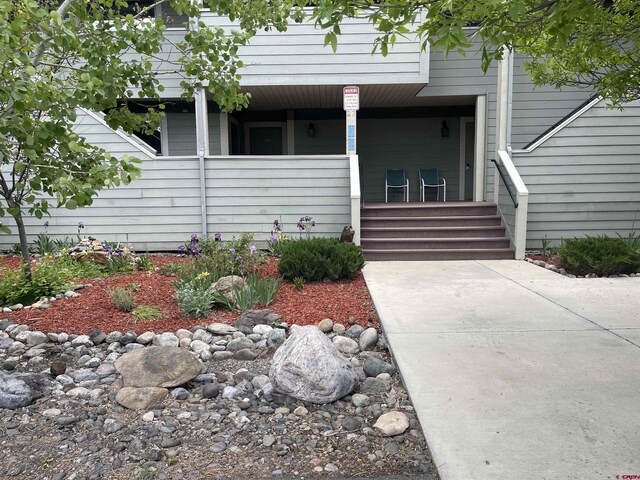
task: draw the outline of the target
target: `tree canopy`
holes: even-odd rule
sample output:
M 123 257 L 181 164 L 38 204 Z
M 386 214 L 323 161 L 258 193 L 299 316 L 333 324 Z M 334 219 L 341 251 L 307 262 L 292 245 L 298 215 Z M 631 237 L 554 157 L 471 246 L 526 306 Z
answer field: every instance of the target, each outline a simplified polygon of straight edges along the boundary
M 184 98 L 192 98 L 196 88 L 207 86 L 209 94 L 223 109 L 233 110 L 247 105 L 248 96 L 238 92 L 240 63 L 236 51 L 260 28 L 284 29 L 290 15 L 301 15 L 291 0 L 205 0 L 201 2 L 189 0 L 149 0 L 138 3 L 121 0 L 0 0 L 0 181 L 0 216 L 10 213 L 17 223 L 24 258 L 28 260 L 27 240 L 22 220 L 23 208 L 39 219 L 48 212 L 50 204 L 71 209 L 91 204 L 98 190 L 130 181 L 140 175 L 139 160 L 127 157 L 117 158 L 87 142 L 75 132 L 73 127 L 79 107 L 105 113 L 105 121 L 113 128 L 150 133 L 158 128 L 162 115 L 163 74 L 180 74 L 184 79 L 181 84 Z M 178 41 L 172 40 L 165 34 L 171 18 L 149 16 L 158 5 L 168 6 L 179 15 L 190 17 L 184 36 Z M 230 32 L 200 21 L 202 6 L 238 21 L 240 29 Z M 156 100 L 156 105 L 143 110 L 131 108 L 132 102 L 140 98 Z
M 312 15 L 318 25 L 329 29 L 325 39 L 335 47 L 343 18 L 358 15 L 368 17 L 380 33 L 374 46 L 384 54 L 400 35 L 415 33 L 422 38 L 424 47 L 429 44 L 446 52 L 457 50 L 463 52 L 469 49 L 474 39 L 480 43 L 483 56 L 483 69 L 487 69 L 492 61 L 503 57 L 505 47 L 523 53 L 531 58 L 524 66 L 537 85 L 550 84 L 556 86 L 585 86 L 593 89 L 595 93 L 608 98 L 616 105 L 640 98 L 640 6 L 637 0 L 507 0 L 318 0 Z

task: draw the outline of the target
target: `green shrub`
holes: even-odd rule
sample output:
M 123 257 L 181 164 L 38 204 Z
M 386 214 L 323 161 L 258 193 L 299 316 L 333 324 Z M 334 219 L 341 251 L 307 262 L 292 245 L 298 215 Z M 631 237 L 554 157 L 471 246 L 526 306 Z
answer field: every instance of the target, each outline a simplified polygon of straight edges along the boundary
M 142 305 L 136 307 L 132 312 L 132 316 L 135 321 L 144 321 L 158 319 L 164 316 L 159 308 L 155 306 L 146 306 Z
M 9 305 L 18 303 L 29 304 L 42 298 L 54 296 L 65 291 L 72 285 L 74 280 L 102 277 L 106 274 L 101 266 L 90 263 L 79 262 L 68 255 L 57 257 L 45 255 L 32 267 L 32 280 L 28 281 L 22 270 L 6 270 L 0 274 L 0 305 Z
M 154 265 L 153 262 L 149 256 L 145 255 L 139 257 L 136 263 L 136 266 L 137 270 L 142 271 L 150 271 L 154 269 Z
M 208 316 L 212 309 L 212 305 L 214 300 L 210 289 L 201 281 L 196 280 L 188 282 L 176 281 L 175 297 L 184 317 L 204 318 Z
M 246 277 L 244 288 L 234 288 L 232 291 L 232 298 L 230 299 L 221 294 L 213 294 L 214 302 L 222 305 L 231 310 L 237 310 L 243 312 L 256 306 L 266 306 L 271 304 L 275 298 L 281 282 L 281 280 L 252 274 Z
M 281 259 L 278 266 L 278 270 L 283 277 L 290 280 L 300 277 L 307 281 L 317 282 L 327 279 L 333 281 L 344 279 L 353 279 L 358 271 L 364 266 L 364 257 L 360 247 L 349 243 L 340 243 L 337 239 L 323 238 L 312 238 L 290 241 L 283 249 Z
M 170 276 L 179 274 L 181 267 L 180 263 L 175 261 L 160 266 L 158 269 L 158 273 L 163 276 Z
M 136 305 L 135 298 L 132 293 L 130 289 L 126 287 L 115 287 L 109 290 L 116 309 L 123 312 L 131 312 L 135 309 Z
M 119 274 L 126 274 L 133 273 L 134 269 L 134 265 L 130 256 L 128 255 L 122 255 L 114 254 L 110 256 L 105 264 L 105 268 L 106 272 L 110 275 Z
M 38 234 L 36 239 L 33 243 L 33 249 L 36 253 L 41 255 L 54 253 L 57 249 L 55 244 L 53 240 L 45 233 Z
M 612 238 L 604 236 L 588 237 L 564 241 L 559 250 L 562 265 L 567 271 L 576 275 L 584 275 L 592 273 L 602 276 L 635 273 L 640 267 L 640 255 L 622 238 Z
M 213 272 L 219 272 L 220 276 L 235 275 L 243 275 L 256 271 L 257 266 L 262 265 L 266 263 L 265 255 L 257 249 L 253 243 L 253 237 L 249 234 L 244 234 L 228 242 L 223 242 L 218 233 L 213 237 L 207 237 L 199 238 L 195 233 L 189 242 L 180 245 L 178 249 L 181 254 L 199 259 L 206 259 L 209 263 L 208 271 Z

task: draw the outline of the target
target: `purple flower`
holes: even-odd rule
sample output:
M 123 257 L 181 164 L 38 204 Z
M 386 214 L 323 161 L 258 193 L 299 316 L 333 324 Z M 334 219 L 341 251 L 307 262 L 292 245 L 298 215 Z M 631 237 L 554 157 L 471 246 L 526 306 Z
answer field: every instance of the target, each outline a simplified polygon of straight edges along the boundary
M 194 234 L 191 235 L 191 242 L 193 243 L 197 243 L 199 241 L 198 236 L 198 235 L 194 233 Z
M 78 225 L 78 230 L 81 230 L 85 228 L 85 224 L 83 222 L 79 222 Z
M 250 245 L 249 250 L 251 255 L 255 254 L 257 250 L 255 246 L 255 245 L 251 244 L 253 245 Z
M 239 262 L 243 259 L 242 258 L 239 254 L 236 258 L 236 261 Z
M 235 254 L 236 252 L 235 248 L 230 248 L 229 251 L 230 253 Z
M 221 234 L 220 233 L 216 233 L 214 236 L 215 241 L 217 242 L 221 242 L 222 240 Z
M 185 246 L 186 245 L 182 244 L 178 246 L 178 250 L 180 253 L 184 253 L 185 251 Z
M 276 231 L 281 231 L 281 226 L 280 222 L 276 219 L 277 220 L 274 220 L 273 224 Z
M 277 243 L 278 241 L 278 237 L 277 233 L 273 233 L 271 236 L 271 242 L 273 243 Z
M 316 223 L 315 221 L 311 221 L 311 226 L 314 227 L 315 227 Z
M 44 223 L 44 227 L 46 230 L 49 226 L 49 221 L 45 221 Z

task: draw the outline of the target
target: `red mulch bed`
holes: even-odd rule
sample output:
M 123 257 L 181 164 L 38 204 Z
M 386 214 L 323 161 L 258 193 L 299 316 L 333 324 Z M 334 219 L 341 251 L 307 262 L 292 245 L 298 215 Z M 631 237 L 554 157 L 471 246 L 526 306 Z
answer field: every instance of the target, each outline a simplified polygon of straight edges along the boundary
M 60 332 L 88 334 L 97 329 L 107 332 L 131 330 L 140 333 L 147 331 L 169 331 L 217 322 L 232 324 L 240 313 L 223 310 L 215 310 L 205 319 L 183 318 L 173 298 L 175 276 L 163 276 L 153 272 L 139 272 L 129 275 L 118 275 L 103 279 L 86 280 L 93 286 L 82 289 L 79 297 L 54 301 L 48 310 L 29 310 L 3 314 L 16 323 L 27 324 L 33 329 L 45 332 Z M 283 281 L 273 304 L 266 307 L 278 313 L 286 323 L 301 325 L 315 324 L 327 317 L 346 325 L 349 317 L 353 316 L 358 324 L 365 326 L 378 326 L 378 320 L 362 274 L 358 273 L 354 280 L 328 283 L 307 283 L 301 291 L 296 291 L 291 281 Z M 117 286 L 125 286 L 132 283 L 140 284 L 140 290 L 134 293 L 138 305 L 152 305 L 158 307 L 166 317 L 161 319 L 137 322 L 129 314 L 117 311 L 113 305 L 108 289 Z M 20 261 L 18 257 L 1 257 L 0 267 L 18 268 Z M 277 259 L 270 259 L 270 263 L 262 270 L 265 274 L 277 276 Z M 153 256 L 154 265 L 158 266 L 176 260 L 176 256 Z

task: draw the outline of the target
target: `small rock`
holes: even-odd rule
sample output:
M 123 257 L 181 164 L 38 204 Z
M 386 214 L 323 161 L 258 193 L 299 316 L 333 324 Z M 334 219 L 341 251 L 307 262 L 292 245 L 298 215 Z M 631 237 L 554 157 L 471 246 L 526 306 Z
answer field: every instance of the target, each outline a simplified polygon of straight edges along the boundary
M 147 331 L 139 335 L 135 338 L 136 343 L 143 345 L 147 345 L 152 342 L 155 336 L 154 332 Z
M 88 335 L 80 335 L 71 341 L 71 345 L 75 347 L 82 346 L 90 347 L 93 346 L 93 343 Z
M 226 386 L 223 391 L 222 396 L 223 398 L 230 399 L 238 397 L 244 395 L 242 391 L 235 387 L 230 386 Z
M 306 416 L 308 413 L 308 409 L 303 406 L 299 406 L 292 412 L 297 416 Z
M 207 330 L 211 333 L 215 335 L 230 335 L 237 331 L 238 329 L 231 325 L 220 323 L 213 323 L 207 326 Z
M 202 394 L 204 398 L 216 398 L 219 394 L 219 387 L 217 383 L 215 383 L 209 382 L 211 383 L 206 383 L 203 385 L 203 389 Z
M 46 418 L 51 418 L 60 416 L 62 412 L 60 409 L 55 408 L 52 408 L 45 410 L 42 412 L 42 416 Z
M 51 363 L 50 372 L 53 377 L 56 377 L 65 373 L 66 371 L 67 366 L 66 362 L 65 362 L 61 360 L 55 360 Z
M 27 333 L 26 344 L 31 346 L 43 344 L 48 342 L 49 340 L 47 335 L 41 332 L 37 331 Z
M 276 441 L 276 437 L 272 435 L 264 435 L 262 441 L 263 445 L 266 447 L 271 447 Z
M 355 354 L 359 352 L 358 343 L 351 339 L 347 337 L 339 336 L 333 337 L 333 342 L 336 347 L 341 353 L 348 354 Z
M 358 393 L 354 394 L 353 394 L 351 399 L 352 403 L 355 407 L 366 407 L 370 405 L 371 403 L 371 398 L 366 395 Z
M 235 326 L 242 332 L 246 334 L 252 333 L 255 326 L 259 324 L 272 325 L 277 324 L 281 322 L 281 318 L 279 315 L 268 309 L 258 309 L 256 310 L 248 310 L 242 313 L 242 314 L 235 322 Z
M 325 318 L 319 322 L 318 327 L 323 333 L 328 333 L 332 331 L 334 325 L 332 320 L 328 318 Z
M 384 436 L 395 436 L 404 433 L 409 427 L 409 418 L 402 412 L 393 411 L 381 415 L 375 423 L 373 428 L 379 431 Z
M 237 351 L 233 353 L 233 358 L 237 360 L 255 360 L 258 356 L 260 353 L 259 351 L 251 349 L 242 349 Z
M 345 332 L 345 336 L 354 340 L 358 339 L 364 330 L 363 326 L 357 325 L 353 325 Z
M 122 335 L 122 333 L 118 331 L 114 331 L 107 334 L 107 335 L 105 339 L 105 343 L 111 344 L 119 341 Z
M 371 356 L 365 359 L 363 367 L 365 374 L 369 377 L 377 377 L 379 374 L 384 373 L 391 374 L 395 373 L 395 368 L 392 364 L 388 363 L 380 358 Z
M 346 330 L 344 326 L 344 325 L 336 323 L 336 324 L 333 325 L 333 333 L 335 333 L 337 335 L 344 335 Z
M 253 333 L 258 335 L 267 336 L 273 331 L 273 327 L 269 325 L 261 324 L 257 324 L 253 329 Z
M 346 416 L 341 423 L 343 428 L 347 431 L 353 432 L 358 430 L 362 427 L 363 423 L 363 419 L 358 417 Z
M 226 348 L 230 351 L 234 352 L 245 349 L 252 349 L 254 346 L 253 342 L 249 339 L 245 337 L 237 338 L 229 342 Z
M 152 422 L 154 419 L 154 413 L 153 411 L 149 411 L 142 416 L 142 420 L 146 422 Z
M 106 334 L 100 330 L 94 330 L 89 337 L 92 342 L 96 345 L 98 345 L 104 342 L 106 338 Z
M 281 346 L 285 342 L 286 338 L 286 333 L 283 329 L 277 328 L 271 331 L 267 338 L 267 345 L 272 346 L 277 348 Z
M 179 400 L 186 400 L 189 396 L 189 392 L 185 389 L 181 387 L 177 387 L 179 388 L 176 388 L 171 391 L 171 395 L 174 399 Z
M 388 392 L 390 389 L 390 383 L 379 378 L 367 377 L 360 388 L 362 392 L 372 394 L 379 394 Z
M 373 350 L 378 342 L 378 334 L 376 329 L 372 327 L 365 329 L 362 333 L 359 338 L 359 344 L 360 350 L 364 351 Z
M 159 335 L 156 335 L 153 340 L 153 345 L 163 347 L 179 347 L 179 340 L 176 335 L 170 332 L 166 332 Z
M 127 408 L 135 410 L 146 410 L 150 406 L 161 402 L 168 396 L 168 391 L 166 388 L 150 387 L 137 388 L 129 387 L 123 387 L 118 392 L 116 396 L 116 401 L 121 405 Z

